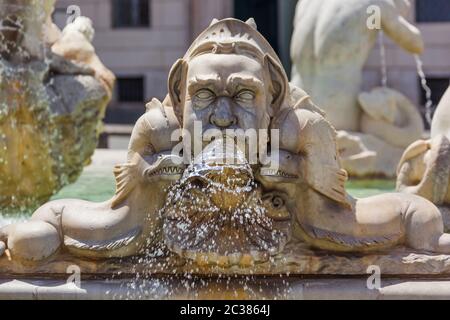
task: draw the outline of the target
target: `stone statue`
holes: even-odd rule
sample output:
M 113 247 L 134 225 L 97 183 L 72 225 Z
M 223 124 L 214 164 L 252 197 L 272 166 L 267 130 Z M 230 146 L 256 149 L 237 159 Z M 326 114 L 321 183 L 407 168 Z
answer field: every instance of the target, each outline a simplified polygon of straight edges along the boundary
M 395 167 L 405 147 L 412 141 L 421 137 L 423 130 L 423 124 L 417 120 L 420 116 L 419 112 L 407 98 L 391 89 L 377 88 L 369 93 L 360 93 L 362 81 L 362 71 L 368 57 L 376 42 L 378 33 L 381 30 L 398 45 L 410 53 L 419 54 L 423 51 L 423 43 L 419 30 L 405 20 L 410 6 L 409 0 L 302 0 L 297 5 L 291 47 L 291 57 L 293 64 L 291 75 L 291 82 L 309 93 L 314 101 L 326 112 L 326 116 L 339 132 L 338 143 L 343 160 L 343 166 L 351 175 L 358 176 L 374 175 L 395 176 Z M 371 7 L 379 10 L 380 29 L 369 27 Z M 404 119 L 395 118 L 395 113 L 399 116 L 404 113 Z M 394 131 L 401 135 L 388 135 Z M 405 141 L 404 137 L 410 137 L 409 141 Z M 362 167 L 361 162 L 367 163 Z
M 90 19 L 82 16 L 80 16 L 71 23 L 66 26 L 62 32 L 62 34 L 52 45 L 51 49 L 53 53 L 75 63 L 85 65 L 93 69 L 95 73 L 96 78 L 102 81 L 110 96 L 112 93 L 112 88 L 115 80 L 115 76 L 110 70 L 105 67 L 95 53 L 95 49 L 92 44 L 94 36 L 94 30 Z
M 127 163 L 115 167 L 114 172 L 116 179 L 116 195 L 110 200 L 100 204 L 79 200 L 57 200 L 45 204 L 34 213 L 30 221 L 8 226 L 3 229 L 4 234 L 8 234 L 8 248 L 17 259 L 38 260 L 52 254 L 64 244 L 64 248 L 79 255 L 94 257 L 118 257 L 136 254 L 160 235 L 157 231 L 161 226 L 157 211 L 164 205 L 166 190 L 171 181 L 179 179 L 184 168 L 174 164 L 173 157 L 170 153 L 172 145 L 169 139 L 171 132 L 179 126 L 171 108 L 163 107 L 161 103 L 155 99 L 148 104 L 148 110 L 137 122 L 132 133 Z M 35 241 L 28 241 L 31 236 Z M 34 229 L 36 233 L 29 231 Z
M 401 47 L 411 53 L 420 54 L 423 50 L 423 43 L 419 30 L 406 21 L 405 17 L 408 13 L 410 5 L 408 0 L 309 0 L 300 0 L 297 5 L 291 47 L 291 56 L 293 63 L 291 78 L 292 83 L 308 92 L 316 103 L 322 107 L 337 130 L 359 131 L 360 127 L 360 109 L 357 101 L 361 86 L 362 74 L 362 69 L 376 41 L 379 30 L 375 29 L 369 29 L 367 22 L 369 18 L 367 11 L 370 6 L 376 6 L 380 9 L 381 27 L 382 31 Z
M 361 132 L 350 132 L 342 130 L 338 132 L 338 145 L 343 167 L 353 176 L 369 176 L 378 175 L 390 177 L 395 177 L 398 162 L 405 148 L 414 141 L 421 138 L 424 131 L 423 121 L 416 107 L 400 92 L 384 87 L 379 87 L 367 92 L 359 93 L 358 100 L 360 106 L 363 111 L 361 115 Z
M 44 261 L 65 250 L 79 257 L 107 258 L 135 255 L 156 246 L 165 245 L 172 253 L 195 261 L 198 265 L 209 264 L 225 267 L 234 265 L 249 266 L 281 253 L 293 239 L 300 240 L 314 248 L 362 253 L 402 245 L 419 250 L 450 253 L 450 235 L 444 233 L 440 210 L 428 200 L 414 195 L 400 194 L 387 194 L 365 199 L 354 199 L 345 191 L 346 171 L 341 168 L 336 141 L 336 131 L 304 91 L 289 84 L 287 77 L 276 54 L 259 32 L 253 20 L 245 22 L 231 18 L 213 22 L 193 43 L 185 55 L 174 64 L 168 76 L 168 95 L 162 103 L 154 99 L 147 105 L 147 111 L 137 122 L 130 141 L 127 163 L 115 167 L 116 195 L 110 200 L 99 204 L 78 200 L 57 200 L 44 205 L 35 212 L 29 221 L 0 228 L 2 250 L 7 248 L 12 259 L 24 263 Z M 252 138 L 254 129 L 258 129 L 257 143 Z
M 97 141 L 106 107 L 111 97 L 114 75 L 100 62 L 91 43 L 94 33 L 91 20 L 84 17 L 79 17 L 61 32 L 50 20 L 55 0 L 33 1 L 0 0 L 0 16 L 2 27 L 0 31 L 0 133 L 0 208 L 6 209 L 11 207 L 34 208 L 48 200 L 53 194 L 65 185 L 76 180 L 97 146 Z
M 427 199 L 440 206 L 450 206 L 450 104 L 450 87 L 444 95 L 437 108 L 433 118 L 431 130 L 431 138 L 427 140 L 418 140 L 410 145 L 405 151 L 399 163 L 398 167 L 397 190 L 401 192 L 405 192 L 419 195 Z

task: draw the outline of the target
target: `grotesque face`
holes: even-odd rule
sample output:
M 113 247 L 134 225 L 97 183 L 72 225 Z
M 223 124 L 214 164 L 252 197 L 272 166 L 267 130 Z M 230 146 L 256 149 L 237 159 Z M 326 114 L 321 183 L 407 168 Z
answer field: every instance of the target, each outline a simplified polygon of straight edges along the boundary
M 192 153 L 194 157 L 201 151 L 191 147 L 198 145 L 206 146 L 210 141 L 211 136 L 224 135 L 230 132 L 236 136 L 247 134 L 247 130 L 252 129 L 257 133 L 259 129 L 268 129 L 271 117 L 280 106 L 284 99 L 287 82 L 281 67 L 275 60 L 267 55 L 257 58 L 250 55 L 237 53 L 238 49 L 225 53 L 204 53 L 195 56 L 188 61 L 180 59 L 172 68 L 169 78 L 169 94 L 175 111 L 186 132 L 190 133 L 190 140 L 185 138 L 184 142 L 190 142 Z
M 216 54 L 203 54 L 193 59 L 190 63 L 187 75 L 187 86 L 183 118 L 185 128 L 193 133 L 194 121 L 200 121 L 204 132 L 209 129 L 256 129 L 268 127 L 268 115 L 271 98 L 265 85 L 264 68 L 260 63 L 253 59 L 243 55 L 229 54 L 224 55 Z

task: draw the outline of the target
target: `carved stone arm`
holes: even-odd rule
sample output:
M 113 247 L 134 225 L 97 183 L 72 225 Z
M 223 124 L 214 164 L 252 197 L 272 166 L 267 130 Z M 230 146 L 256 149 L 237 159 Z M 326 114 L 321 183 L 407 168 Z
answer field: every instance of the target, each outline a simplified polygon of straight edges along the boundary
M 424 49 L 424 43 L 418 28 L 411 24 L 400 14 L 399 10 L 392 1 L 380 1 L 382 29 L 391 39 L 405 50 L 414 54 L 421 54 Z

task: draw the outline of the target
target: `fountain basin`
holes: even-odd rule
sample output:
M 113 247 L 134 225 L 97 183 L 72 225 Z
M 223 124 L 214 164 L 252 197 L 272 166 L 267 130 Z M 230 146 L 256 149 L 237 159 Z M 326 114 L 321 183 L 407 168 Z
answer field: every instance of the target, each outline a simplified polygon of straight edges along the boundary
M 272 299 L 276 297 L 286 299 L 335 299 L 344 297 L 348 299 L 433 298 L 450 298 L 450 281 L 432 279 L 447 279 L 450 275 L 450 256 L 411 251 L 400 247 L 389 252 L 366 255 L 332 254 L 322 251 L 312 250 L 305 244 L 291 241 L 282 253 L 263 263 L 256 263 L 250 268 L 235 266 L 225 268 L 214 265 L 200 265 L 163 250 L 151 258 L 142 256 L 118 259 L 97 260 L 75 257 L 68 254 L 61 254 L 41 263 L 24 266 L 11 260 L 7 253 L 0 260 L 0 299 L 116 299 L 120 298 L 141 299 L 236 299 Z M 87 166 L 77 182 L 62 189 L 52 198 L 78 198 L 93 201 L 105 201 L 114 193 L 112 167 L 126 159 L 126 150 L 99 150 L 94 153 L 91 165 Z M 357 197 L 369 196 L 394 190 L 394 182 L 390 180 L 352 180 L 347 183 L 349 193 Z M 374 265 L 379 266 L 383 279 L 382 288 L 373 290 L 367 289 L 368 268 Z M 17 220 L 25 220 L 32 212 L 25 211 L 18 215 L 2 215 L 1 225 Z M 80 270 L 80 288 L 73 282 L 67 280 L 72 274 L 74 266 Z

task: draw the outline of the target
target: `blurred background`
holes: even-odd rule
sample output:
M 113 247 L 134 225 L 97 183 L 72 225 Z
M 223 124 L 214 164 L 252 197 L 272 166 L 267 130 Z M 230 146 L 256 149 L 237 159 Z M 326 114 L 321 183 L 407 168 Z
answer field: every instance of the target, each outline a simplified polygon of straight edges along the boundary
M 144 111 L 145 103 L 153 97 L 163 99 L 167 91 L 166 86 L 167 76 L 171 66 L 178 58 L 182 57 L 193 39 L 215 18 L 235 17 L 244 20 L 250 17 L 254 17 L 258 26 L 258 30 L 266 37 L 280 57 L 288 73 L 290 69 L 289 49 L 297 0 L 58 0 L 53 17 L 55 23 L 61 28 L 65 26 L 67 19 L 67 7 L 76 4 L 81 8 L 81 15 L 91 18 L 96 31 L 94 43 L 97 53 L 104 64 L 116 74 L 117 80 L 113 98 L 107 110 L 105 121 L 105 131 L 100 140 L 100 148 L 126 149 L 133 124 Z M 433 105 L 437 104 L 449 84 L 450 74 L 450 0 L 411 0 L 413 10 L 409 20 L 415 22 L 421 31 L 425 42 L 425 52 L 423 56 L 424 69 L 429 86 L 432 91 Z M 402 92 L 417 105 L 425 105 L 425 95 L 420 85 L 414 58 L 404 52 L 385 37 L 386 53 L 389 86 Z M 381 83 L 380 53 L 378 46 L 373 51 L 365 67 L 363 89 L 369 89 Z

